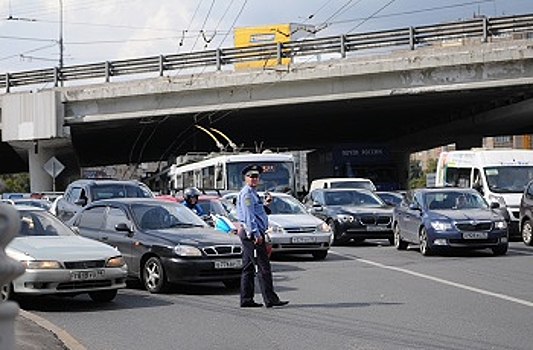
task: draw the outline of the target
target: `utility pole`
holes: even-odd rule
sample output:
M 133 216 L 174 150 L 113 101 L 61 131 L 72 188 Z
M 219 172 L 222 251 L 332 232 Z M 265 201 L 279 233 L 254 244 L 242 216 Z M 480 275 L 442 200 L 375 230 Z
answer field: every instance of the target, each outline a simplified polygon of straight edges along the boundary
M 59 0 L 60 8 L 59 32 L 59 68 L 60 74 L 63 67 L 63 49 L 64 51 L 63 42 L 63 1 Z M 60 82 L 60 86 L 63 86 L 63 81 L 61 78 Z

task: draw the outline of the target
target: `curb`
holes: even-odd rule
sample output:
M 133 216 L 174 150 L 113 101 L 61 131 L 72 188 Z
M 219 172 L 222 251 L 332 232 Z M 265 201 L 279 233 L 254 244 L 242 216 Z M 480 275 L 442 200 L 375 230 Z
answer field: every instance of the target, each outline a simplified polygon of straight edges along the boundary
M 51 332 L 56 335 L 59 340 L 64 344 L 67 349 L 72 350 L 86 350 L 88 349 L 81 344 L 63 329 L 55 325 L 49 321 L 37 315 L 31 313 L 27 311 L 21 309 L 19 311 L 19 315 L 34 322 L 39 326 Z

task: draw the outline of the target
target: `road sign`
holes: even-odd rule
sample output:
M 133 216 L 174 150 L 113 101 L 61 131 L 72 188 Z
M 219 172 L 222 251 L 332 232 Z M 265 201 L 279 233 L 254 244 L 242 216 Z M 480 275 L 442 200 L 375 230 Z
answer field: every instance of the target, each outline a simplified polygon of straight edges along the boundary
M 65 166 L 55 157 L 51 157 L 44 165 L 43 167 L 46 172 L 55 179 L 65 168 Z

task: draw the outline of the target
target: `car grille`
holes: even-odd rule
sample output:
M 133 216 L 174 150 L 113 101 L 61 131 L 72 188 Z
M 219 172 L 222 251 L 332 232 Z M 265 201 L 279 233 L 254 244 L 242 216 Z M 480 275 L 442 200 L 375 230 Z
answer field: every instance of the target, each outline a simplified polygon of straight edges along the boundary
M 489 221 L 484 221 L 482 222 L 456 222 L 455 225 L 458 230 L 463 231 L 489 231 L 493 228 L 493 223 Z
M 91 260 L 87 261 L 79 261 L 65 262 L 64 264 L 67 269 L 84 269 L 97 268 L 101 268 L 105 267 L 105 260 Z
M 366 216 L 362 216 L 359 220 L 361 224 L 366 226 L 373 225 L 389 225 L 391 222 L 391 217 L 389 216 L 382 216 L 364 215 Z
M 285 228 L 285 231 L 288 233 L 292 233 L 296 234 L 301 233 L 312 233 L 316 231 L 316 227 L 314 226 L 310 227 L 293 227 Z
M 206 256 L 222 256 L 237 255 L 241 255 L 242 253 L 242 247 L 238 245 L 220 245 L 218 246 L 211 246 L 202 248 L 202 250 Z

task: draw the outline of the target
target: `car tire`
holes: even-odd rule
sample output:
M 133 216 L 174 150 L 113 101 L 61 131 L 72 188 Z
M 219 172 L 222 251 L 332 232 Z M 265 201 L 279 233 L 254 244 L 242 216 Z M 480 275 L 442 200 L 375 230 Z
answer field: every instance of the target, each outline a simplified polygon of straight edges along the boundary
M 166 275 L 162 264 L 159 258 L 155 257 L 150 257 L 145 263 L 143 267 L 142 279 L 146 290 L 151 293 L 161 293 L 167 290 L 168 284 L 166 280 Z
M 402 240 L 400 231 L 399 226 L 396 222 L 393 227 L 394 238 L 393 239 L 394 245 L 397 250 L 406 250 L 408 246 L 408 243 Z
M 499 245 L 496 247 L 492 248 L 492 251 L 494 255 L 498 256 L 502 256 L 506 254 L 508 250 L 508 244 L 502 244 L 504 245 Z
M 109 302 L 113 300 L 116 296 L 118 292 L 118 289 L 113 289 L 111 290 L 106 290 L 90 292 L 88 293 L 91 299 L 96 302 Z
M 241 282 L 240 278 L 236 278 L 234 279 L 224 280 L 223 283 L 226 288 L 232 290 L 241 288 L 240 287 L 240 282 Z
M 316 251 L 312 252 L 312 255 L 315 260 L 323 260 L 327 257 L 328 251 L 326 250 L 322 250 L 320 251 Z
M 333 240 L 332 244 L 335 245 L 341 245 L 341 244 L 346 242 L 346 240 L 339 237 L 340 235 L 336 223 L 333 219 L 331 219 L 327 221 L 327 223 L 330 227 L 332 231 L 333 235 Z
M 427 232 L 426 230 L 423 226 L 420 230 L 419 235 L 419 249 L 421 254 L 425 256 L 428 256 L 432 254 L 432 251 L 430 245 L 428 241 Z
M 522 225 L 522 231 L 521 233 L 524 244 L 528 246 L 532 246 L 533 244 L 533 240 L 532 235 L 533 237 L 533 227 L 532 222 L 528 219 L 527 218 Z

